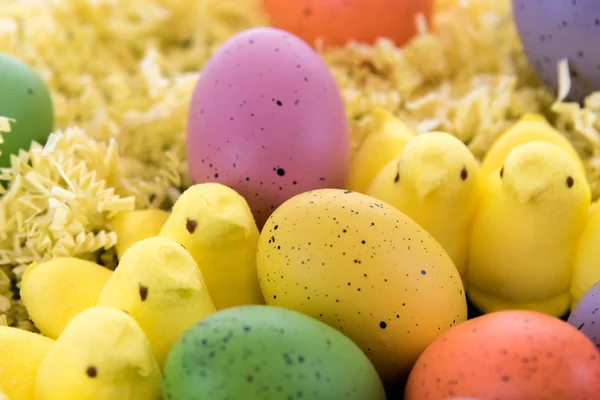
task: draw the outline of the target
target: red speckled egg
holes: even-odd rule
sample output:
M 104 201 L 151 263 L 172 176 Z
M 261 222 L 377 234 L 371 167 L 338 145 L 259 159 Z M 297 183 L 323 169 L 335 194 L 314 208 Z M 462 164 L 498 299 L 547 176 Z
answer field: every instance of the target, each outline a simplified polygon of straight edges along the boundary
M 444 400 L 455 396 L 473 397 L 491 400 L 566 400 L 595 400 L 600 398 L 600 354 L 589 339 L 572 326 L 556 318 L 532 311 L 503 311 L 485 315 L 468 321 L 452 328 L 430 345 L 420 357 L 410 375 L 406 389 L 405 400 Z
M 326 45 L 343 45 L 350 40 L 371 43 L 381 37 L 390 38 L 399 46 L 404 44 L 416 34 L 416 17 L 420 12 L 430 23 L 433 7 L 433 0 L 263 0 L 263 3 L 273 25 L 296 34 L 312 45 L 318 38 L 322 38 Z

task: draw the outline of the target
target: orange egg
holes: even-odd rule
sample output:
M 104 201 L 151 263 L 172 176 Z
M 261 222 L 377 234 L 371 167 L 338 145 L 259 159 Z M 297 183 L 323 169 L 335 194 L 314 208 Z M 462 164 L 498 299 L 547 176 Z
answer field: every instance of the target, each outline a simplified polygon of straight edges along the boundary
M 559 319 L 532 311 L 503 311 L 485 315 L 455 326 L 431 344 L 420 357 L 410 375 L 406 389 L 405 400 L 442 400 L 454 397 L 471 397 L 492 400 L 542 400 L 595 400 L 600 398 L 600 354 L 592 342 L 575 328 Z
M 322 38 L 325 45 L 342 45 L 353 39 L 361 42 L 372 43 L 379 37 L 386 37 L 392 39 L 398 46 L 402 45 L 412 38 L 417 31 L 416 26 L 416 17 L 420 12 L 430 23 L 434 0 L 263 0 L 264 7 L 273 26 L 286 30 L 297 35 L 312 45 L 318 37 Z

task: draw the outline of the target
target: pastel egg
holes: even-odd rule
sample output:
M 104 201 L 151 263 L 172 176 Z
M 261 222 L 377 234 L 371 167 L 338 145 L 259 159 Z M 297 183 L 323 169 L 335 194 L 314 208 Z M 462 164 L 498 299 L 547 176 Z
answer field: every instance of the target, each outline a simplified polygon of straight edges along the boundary
M 268 399 L 321 400 L 345 399 L 350 400 L 385 400 L 384 388 L 375 369 L 363 352 L 349 339 L 331 327 L 305 315 L 278 307 L 260 306 L 241 306 L 219 311 L 201 320 L 187 331 L 174 346 L 169 355 L 165 366 L 163 391 L 166 399 L 177 400 L 204 399 L 227 399 L 264 400 Z
M 416 19 L 417 15 L 422 14 L 425 21 L 430 22 L 434 4 L 432 0 L 286 0 L 263 0 L 263 4 L 272 24 L 277 27 L 289 30 L 303 38 L 312 45 L 319 38 L 323 40 L 324 44 L 336 46 L 343 45 L 352 40 L 368 43 L 372 43 L 379 38 L 387 38 L 393 40 L 397 46 L 403 45 L 417 34 L 417 26 Z
M 422 351 L 442 333 L 467 318 L 466 300 L 460 275 L 448 255 L 436 241 L 415 222 L 400 211 L 371 197 L 354 192 L 332 189 L 325 189 L 303 193 L 287 201 L 273 213 L 265 225 L 259 239 L 257 258 L 258 275 L 265 300 L 268 304 L 296 310 L 320 320 L 337 329 L 358 344 L 371 360 L 386 383 L 391 383 L 403 380 Z
M 560 1 L 554 0 L 512 0 L 513 13 L 518 33 L 529 61 L 543 80 L 553 88 L 557 88 L 558 80 L 557 63 L 564 58 L 568 59 L 571 76 L 571 90 L 568 98 L 578 101 L 594 91 L 600 90 L 600 53 L 598 49 L 597 39 L 600 34 L 600 2 L 593 0 Z
M 314 50 L 294 35 L 275 28 L 254 28 L 238 34 L 221 46 L 203 70 L 192 97 L 188 120 L 187 149 L 189 172 L 196 183 L 215 182 L 231 187 L 247 199 L 260 228 L 270 214 L 287 199 L 304 191 L 320 188 L 341 188 L 346 183 L 350 160 L 350 136 L 341 94 L 327 66 Z
M 587 291 L 575 306 L 568 320 L 569 323 L 575 327 L 581 332 L 591 339 L 598 349 L 600 349 L 600 282 L 597 282 L 592 288 Z
M 442 400 L 456 396 L 472 397 L 486 399 L 518 400 L 529 399 L 561 400 L 568 399 L 596 399 L 600 390 L 600 354 L 590 340 L 575 328 L 560 319 L 532 311 L 500 311 L 475 318 L 454 327 L 441 336 L 424 351 L 412 370 L 406 387 L 405 400 Z
M 0 146 L 0 168 L 10 166 L 10 154 L 17 154 L 20 149 L 28 150 L 33 141 L 43 144 L 53 129 L 54 119 L 53 106 L 49 91 L 40 77 L 33 69 L 21 61 L 6 54 L 0 53 L 0 117 L 5 117 L 15 120 L 11 125 L 11 132 L 3 134 L 4 141 Z

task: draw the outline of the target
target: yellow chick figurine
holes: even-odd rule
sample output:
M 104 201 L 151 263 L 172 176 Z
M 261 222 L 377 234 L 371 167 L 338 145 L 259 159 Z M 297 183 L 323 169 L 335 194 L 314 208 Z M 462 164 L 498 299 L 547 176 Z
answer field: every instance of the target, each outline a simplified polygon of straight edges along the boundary
M 36 376 L 39 367 L 43 359 L 55 341 L 41 335 L 16 328 L 5 326 L 0 326 L 0 392 L 4 393 L 7 397 L 16 400 L 34 400 L 34 388 Z
M 77 315 L 68 325 L 51 347 L 42 361 L 35 382 L 35 400 L 159 400 L 161 395 L 162 376 L 158 365 L 152 354 L 149 343 L 142 330 L 134 320 L 124 312 L 110 307 L 92 307 Z
M 171 215 L 161 230 L 160 236 L 171 239 L 183 245 L 194 258 L 202 273 L 212 299 L 217 309 L 249 304 L 265 304 L 260 289 L 256 267 L 256 254 L 259 232 L 253 216 L 245 199 L 231 188 L 217 183 L 205 183 L 195 185 L 187 189 L 178 199 L 174 205 Z
M 585 293 L 600 280 L 600 202 L 595 202 L 591 207 L 586 224 L 578 244 L 575 258 L 573 274 L 570 291 L 572 299 L 571 307 L 574 307 Z
M 560 317 L 568 311 L 570 304 L 569 285 L 571 281 L 575 249 L 585 223 L 591 199 L 591 190 L 578 164 L 569 153 L 550 143 L 535 141 L 515 147 L 507 157 L 503 167 L 487 177 L 475 217 L 471 238 L 468 271 L 468 295 L 473 304 L 485 313 L 507 309 L 528 309 Z
M 583 164 L 577 152 L 571 143 L 562 133 L 557 130 L 542 116 L 538 114 L 529 113 L 522 116 L 520 120 L 498 138 L 486 154 L 481 165 L 482 176 L 486 176 L 501 168 L 508 154 L 516 147 L 522 144 L 534 141 L 541 141 L 551 143 L 561 148 L 571 155 L 581 169 L 585 172 Z
M 421 135 L 409 142 L 398 157 L 387 165 L 377 176 L 366 194 L 392 205 L 413 219 L 432 235 L 448 253 L 464 281 L 469 234 L 477 202 L 479 186 L 479 173 L 477 161 L 467 147 L 457 138 L 449 134 L 441 132 L 432 132 Z
M 351 161 L 347 186 L 350 190 L 362 193 L 365 193 L 375 176 L 392 160 L 399 154 L 407 143 L 415 137 L 415 133 L 408 128 L 403 122 L 394 116 L 384 108 L 378 107 L 372 111 L 373 123 L 373 131 L 364 141 L 353 156 Z
M 97 305 L 117 308 L 128 312 L 142 328 L 149 340 L 154 355 L 160 366 L 162 366 L 172 346 L 179 337 L 195 323 L 210 313 L 214 312 L 215 308 L 198 267 L 191 255 L 179 244 L 169 239 L 154 237 L 134 243 L 124 254 L 116 269 L 99 296 Z
M 40 263 L 35 263 L 27 268 L 22 278 L 20 294 L 30 318 L 43 335 L 53 339 L 57 338 L 71 319 L 84 310 L 95 305 L 101 290 L 112 275 L 112 271 L 97 264 L 73 257 L 59 257 Z
M 162 227 L 171 213 L 158 209 L 145 209 L 118 213 L 115 218 L 111 221 L 113 230 L 117 235 L 116 253 L 119 260 L 126 250 L 133 244 L 141 240 L 151 237 L 158 236 Z

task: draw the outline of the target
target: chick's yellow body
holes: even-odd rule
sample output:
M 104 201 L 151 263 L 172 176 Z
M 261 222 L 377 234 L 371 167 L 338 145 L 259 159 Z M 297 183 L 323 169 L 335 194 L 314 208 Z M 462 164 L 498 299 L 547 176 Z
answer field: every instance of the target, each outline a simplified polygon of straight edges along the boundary
M 120 259 L 127 249 L 137 242 L 150 237 L 157 236 L 170 214 L 162 209 L 150 209 L 136 210 L 119 213 L 111 222 L 113 227 L 113 231 L 117 234 L 117 243 L 115 247 L 118 258 Z
M 386 166 L 377 176 L 368 190 L 367 194 L 390 204 L 406 214 L 419 224 L 435 238 L 449 255 L 464 280 L 469 236 L 472 221 L 477 203 L 479 186 L 479 168 L 476 160 L 468 149 L 460 140 L 449 134 L 440 132 L 432 132 L 421 135 L 408 143 L 400 155 Z
M 256 266 L 256 255 L 259 232 L 253 216 L 245 199 L 231 188 L 217 183 L 206 183 L 192 186 L 181 195 L 173 207 L 172 213 L 161 230 L 160 236 L 176 241 L 185 247 L 193 257 L 201 271 L 211 297 L 217 309 L 249 304 L 264 304 L 258 280 Z
M 573 275 L 571 283 L 572 309 L 578 303 L 582 296 L 600 280 L 600 202 L 595 202 L 592 206 L 589 213 L 586 225 L 578 243 L 575 259 Z
M 85 309 L 94 306 L 102 289 L 111 276 L 113 272 L 97 264 L 74 257 L 57 257 L 44 262 L 34 264 L 28 267 L 21 282 L 21 297 L 31 319 L 42 334 L 53 339 L 57 338 L 71 319 Z
M 19 329 L 14 327 L 0 326 L 0 392 L 9 398 L 21 400 L 33 400 L 36 375 L 42 360 L 53 344 L 54 341 L 41 335 Z
M 506 158 L 513 149 L 523 144 L 535 141 L 540 141 L 550 143 L 559 147 L 565 151 L 575 160 L 583 172 L 584 166 L 576 150 L 568 139 L 560 132 L 553 127 L 542 115 L 529 113 L 522 116 L 520 120 L 498 138 L 486 154 L 481 165 L 481 174 L 486 176 L 495 171 L 501 168 Z
M 362 193 L 366 192 L 375 176 L 386 166 L 386 164 L 398 156 L 406 144 L 415 137 L 415 133 L 410 130 L 404 123 L 394 116 L 388 111 L 382 108 L 375 108 L 372 113 L 373 123 L 371 127 L 372 131 L 362 143 L 353 156 L 351 161 L 347 186 L 351 190 Z
M 142 330 L 132 318 L 122 311 L 107 307 L 92 307 L 77 315 L 68 325 L 51 347 L 42 361 L 35 382 L 35 400 L 160 400 L 162 379 L 159 367 L 151 352 L 149 343 Z
M 149 340 L 154 355 L 160 366 L 162 366 L 172 346 L 186 330 L 203 317 L 215 311 L 215 307 L 210 297 L 201 273 L 191 255 L 179 244 L 169 239 L 156 237 L 145 239 L 134 244 L 125 252 L 118 266 L 100 294 L 97 305 L 112 307 L 126 311 L 133 317 L 143 330 Z
M 569 308 L 570 301 L 569 290 L 576 246 L 584 225 L 591 198 L 590 189 L 578 164 L 567 152 L 550 143 L 535 141 L 515 147 L 509 154 L 503 166 L 486 178 L 473 226 L 467 275 L 468 281 L 468 295 L 474 305 L 486 313 L 510 308 L 534 310 L 561 317 Z

